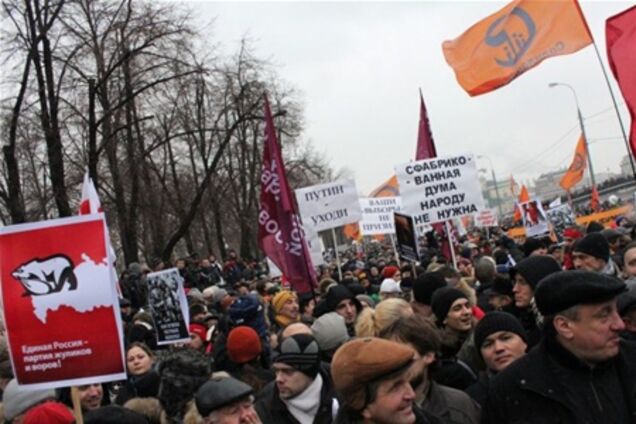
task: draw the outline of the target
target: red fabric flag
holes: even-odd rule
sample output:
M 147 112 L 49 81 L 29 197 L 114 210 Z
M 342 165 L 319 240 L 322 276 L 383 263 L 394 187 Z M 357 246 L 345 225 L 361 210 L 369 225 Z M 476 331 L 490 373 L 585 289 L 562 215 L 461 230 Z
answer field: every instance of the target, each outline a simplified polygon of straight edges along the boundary
M 418 131 L 418 137 L 416 155 L 416 160 L 433 158 L 437 156 L 436 150 L 428 119 L 427 112 L 421 91 L 420 92 L 420 117 Z
M 636 6 L 634 6 L 606 20 L 606 37 L 608 60 L 613 74 L 617 81 L 627 105 L 631 117 L 630 144 L 632 156 L 636 157 L 636 78 L 634 74 L 634 66 L 636 63 L 636 42 Z
M 98 196 L 96 189 L 92 180 L 89 176 L 88 172 L 86 172 L 84 178 L 82 187 L 82 191 L 79 210 L 78 215 L 94 214 L 102 212 L 101 203 Z
M 595 212 L 599 210 L 600 204 L 600 197 L 598 192 L 596 186 L 593 186 L 592 189 L 590 201 L 590 205 L 591 209 Z
M 262 165 L 260 205 L 258 220 L 259 227 L 258 232 L 259 246 L 266 256 L 270 258 L 290 282 L 291 286 L 299 293 L 311 292 L 316 285 L 316 279 L 308 248 L 300 222 L 296 204 L 287 180 L 281 151 L 278 142 L 269 103 L 265 96 L 265 141 Z

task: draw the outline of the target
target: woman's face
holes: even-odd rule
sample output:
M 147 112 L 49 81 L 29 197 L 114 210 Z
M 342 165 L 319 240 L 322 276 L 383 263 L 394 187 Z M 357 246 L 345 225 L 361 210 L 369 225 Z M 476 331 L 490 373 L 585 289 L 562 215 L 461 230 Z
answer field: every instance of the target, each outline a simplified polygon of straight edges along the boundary
M 153 365 L 153 361 L 152 357 L 147 354 L 144 350 L 136 346 L 128 350 L 127 357 L 127 363 L 129 374 L 134 375 L 140 375 L 145 373 L 149 371 Z

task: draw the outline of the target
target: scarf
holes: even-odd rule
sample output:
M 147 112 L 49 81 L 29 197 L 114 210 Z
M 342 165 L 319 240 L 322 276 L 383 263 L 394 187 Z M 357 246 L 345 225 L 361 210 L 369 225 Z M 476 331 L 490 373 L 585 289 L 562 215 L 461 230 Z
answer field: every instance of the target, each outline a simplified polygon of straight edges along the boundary
M 321 402 L 321 393 L 323 382 L 321 375 L 318 373 L 313 382 L 300 394 L 290 399 L 282 400 L 291 414 L 298 420 L 300 424 L 312 424 Z

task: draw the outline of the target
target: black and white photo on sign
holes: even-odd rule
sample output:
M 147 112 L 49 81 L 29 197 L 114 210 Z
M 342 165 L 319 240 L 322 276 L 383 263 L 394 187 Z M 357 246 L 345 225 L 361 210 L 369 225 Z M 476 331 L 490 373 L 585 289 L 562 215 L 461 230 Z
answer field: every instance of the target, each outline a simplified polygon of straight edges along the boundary
M 548 233 L 549 229 L 547 217 L 539 200 L 534 199 L 520 204 L 518 206 L 521 212 L 524 227 L 526 231 L 526 237 L 533 237 Z
M 553 227 L 556 234 L 561 235 L 566 228 L 571 227 L 576 225 L 574 213 L 568 204 L 564 204 L 553 208 L 551 208 L 547 211 L 547 215 L 549 220 Z
M 148 303 L 152 317 L 154 321 L 157 335 L 157 341 L 158 345 L 186 342 L 189 340 L 188 324 L 189 318 L 189 314 L 182 282 L 182 278 L 176 268 L 148 274 L 147 278 L 148 288 Z
M 394 212 L 394 222 L 396 233 L 396 246 L 399 256 L 404 259 L 411 261 L 419 261 L 418 248 L 417 233 L 413 219 L 411 216 L 405 214 Z

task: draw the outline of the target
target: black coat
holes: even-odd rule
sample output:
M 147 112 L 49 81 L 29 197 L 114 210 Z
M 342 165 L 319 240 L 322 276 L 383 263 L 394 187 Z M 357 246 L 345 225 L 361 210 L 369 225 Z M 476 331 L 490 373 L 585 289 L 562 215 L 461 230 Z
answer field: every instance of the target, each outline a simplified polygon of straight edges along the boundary
M 255 408 L 263 424 L 300 424 L 290 412 L 280 398 L 275 380 L 264 386 L 264 388 L 259 394 L 258 392 Z M 314 419 L 314 424 L 328 424 L 332 423 L 333 401 L 336 396 L 331 379 L 325 370 L 321 369 L 320 374 L 322 378 L 323 382 L 321 393 L 320 405 Z
M 636 423 L 636 344 L 621 342 L 620 351 L 618 356 L 592 369 L 587 367 L 550 337 L 546 338 L 525 356 L 517 360 L 491 380 L 482 422 L 486 424 L 527 423 L 545 424 L 556 423 L 564 424 L 603 423 Z
M 420 408 L 414 404 L 413 409 L 416 419 L 415 424 L 445 424 L 445 422 Z M 337 424 L 357 424 L 362 423 L 362 420 L 354 418 L 350 416 L 344 408 L 340 408 L 339 412 L 334 423 Z

